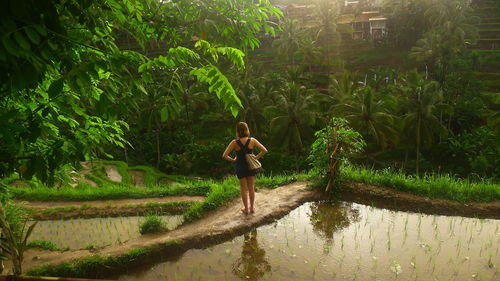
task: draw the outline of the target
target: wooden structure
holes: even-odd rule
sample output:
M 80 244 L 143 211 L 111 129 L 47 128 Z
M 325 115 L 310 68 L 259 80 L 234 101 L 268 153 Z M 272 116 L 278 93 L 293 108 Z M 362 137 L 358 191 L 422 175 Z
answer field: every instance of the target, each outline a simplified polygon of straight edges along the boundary
M 382 15 L 379 11 L 366 11 L 358 15 L 353 18 L 341 20 L 339 23 L 344 24 L 348 24 L 352 26 L 353 30 L 352 39 L 366 39 L 371 38 L 377 40 L 383 39 L 387 34 L 387 18 Z

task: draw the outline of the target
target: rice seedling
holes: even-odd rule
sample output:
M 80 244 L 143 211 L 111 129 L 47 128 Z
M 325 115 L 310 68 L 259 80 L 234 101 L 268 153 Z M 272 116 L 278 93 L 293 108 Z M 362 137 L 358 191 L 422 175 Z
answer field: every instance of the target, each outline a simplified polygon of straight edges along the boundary
M 396 277 L 400 275 L 402 273 L 402 269 L 400 264 L 395 260 L 393 260 L 391 264 L 390 269 L 396 276 Z

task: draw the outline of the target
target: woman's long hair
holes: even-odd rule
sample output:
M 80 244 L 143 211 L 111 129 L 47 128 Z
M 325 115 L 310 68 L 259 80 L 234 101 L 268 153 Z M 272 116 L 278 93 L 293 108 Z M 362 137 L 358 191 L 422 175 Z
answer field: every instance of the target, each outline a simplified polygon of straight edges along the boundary
M 248 125 L 244 122 L 239 122 L 236 127 L 236 137 L 238 138 L 249 137 L 250 135 L 250 131 Z

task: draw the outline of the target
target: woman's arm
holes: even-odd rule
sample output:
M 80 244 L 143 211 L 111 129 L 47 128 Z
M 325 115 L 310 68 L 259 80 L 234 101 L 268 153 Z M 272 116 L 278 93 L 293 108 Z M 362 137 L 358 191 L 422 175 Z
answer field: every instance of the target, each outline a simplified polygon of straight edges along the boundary
M 268 151 L 257 139 L 253 138 L 252 141 L 253 139 L 255 143 L 254 143 L 257 148 L 259 148 L 260 152 L 257 156 L 256 154 L 256 159 L 259 159 L 265 155 Z
M 222 158 L 228 161 L 232 162 L 236 162 L 236 158 L 233 158 L 228 155 L 234 150 L 234 148 L 235 140 L 231 141 L 225 150 L 222 156 Z

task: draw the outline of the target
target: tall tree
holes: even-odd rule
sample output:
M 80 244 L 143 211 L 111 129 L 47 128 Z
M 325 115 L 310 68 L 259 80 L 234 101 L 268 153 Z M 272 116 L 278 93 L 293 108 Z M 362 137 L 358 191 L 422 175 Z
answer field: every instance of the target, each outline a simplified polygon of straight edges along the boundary
M 335 108 L 335 112 L 349 121 L 351 126 L 359 132 L 365 135 L 365 139 L 370 139 L 379 145 L 384 149 L 389 143 L 398 144 L 398 136 L 394 127 L 394 117 L 391 113 L 394 103 L 389 96 L 378 95 L 371 87 L 367 86 L 355 92 L 352 96 L 345 96 Z
M 304 33 L 305 31 L 299 21 L 294 19 L 285 18 L 280 25 L 281 25 L 282 29 L 277 36 L 278 38 L 274 40 L 272 44 L 277 50 L 279 57 L 284 58 L 293 65 L 295 65 L 295 55 L 302 45 Z
M 442 92 L 438 83 L 434 81 L 425 80 L 415 69 L 408 73 L 406 85 L 403 86 L 403 92 L 406 99 L 406 108 L 407 112 L 404 117 L 404 122 L 407 133 L 415 142 L 416 150 L 416 173 L 418 176 L 421 156 L 421 148 L 429 146 L 435 142 L 437 135 L 445 136 L 448 132 L 440 121 L 439 114 L 440 111 L 451 111 L 450 107 L 442 103 L 443 97 Z
M 471 10 L 467 1 L 461 0 L 443 0 L 441 1 L 434 1 L 432 5 L 426 10 L 425 14 L 426 20 L 429 24 L 430 28 L 416 44 L 411 51 L 410 56 L 418 61 L 424 62 L 433 72 L 439 83 L 444 84 L 448 73 L 452 71 L 452 60 L 466 50 L 467 44 L 473 44 L 478 36 L 477 28 L 472 24 L 479 22 L 478 18 L 470 14 Z
M 24 176 L 36 175 L 39 179 L 50 182 L 53 178 L 53 171 L 63 164 L 76 162 L 104 153 L 102 143 L 109 143 L 121 146 L 127 143 L 123 136 L 123 129 L 128 126 L 119 118 L 123 106 L 116 105 L 124 100 L 143 93 L 146 85 L 154 84 L 156 74 L 182 72 L 209 86 L 208 90 L 222 100 L 226 109 L 237 115 L 241 103 L 230 83 L 217 66 L 222 58 L 226 58 L 239 69 L 244 69 L 243 54 L 238 48 L 253 48 L 259 45 L 258 35 L 261 27 L 273 32 L 273 25 L 268 21 L 270 16 L 282 17 L 281 11 L 265 0 L 256 3 L 244 0 L 213 1 L 209 0 L 182 0 L 171 2 L 149 0 L 63 1 L 8 0 L 0 11 L 0 124 L 0 177 L 11 172 L 22 164 L 25 168 Z M 131 36 L 135 45 L 122 48 L 119 42 L 125 34 Z M 139 53 L 152 45 L 156 45 L 160 52 L 147 57 Z M 199 40 L 195 47 L 192 41 L 195 37 L 208 40 Z M 169 75 L 166 80 L 172 81 L 175 76 Z M 159 109 L 165 113 L 167 107 Z
M 330 76 L 332 59 L 332 48 L 340 43 L 340 34 L 337 30 L 337 21 L 340 14 L 339 2 L 336 0 L 316 0 L 316 21 L 315 25 L 316 33 L 316 41 L 322 46 L 323 50 L 323 54 L 326 59 L 327 71 L 328 76 Z
M 281 91 L 276 93 L 276 104 L 266 108 L 272 117 L 270 124 L 275 143 L 279 144 L 286 148 L 298 158 L 302 152 L 304 147 L 304 139 L 307 135 L 312 136 L 313 131 L 313 127 L 318 117 L 317 113 L 312 109 L 317 105 L 315 98 L 316 92 L 293 82 L 289 82 Z

